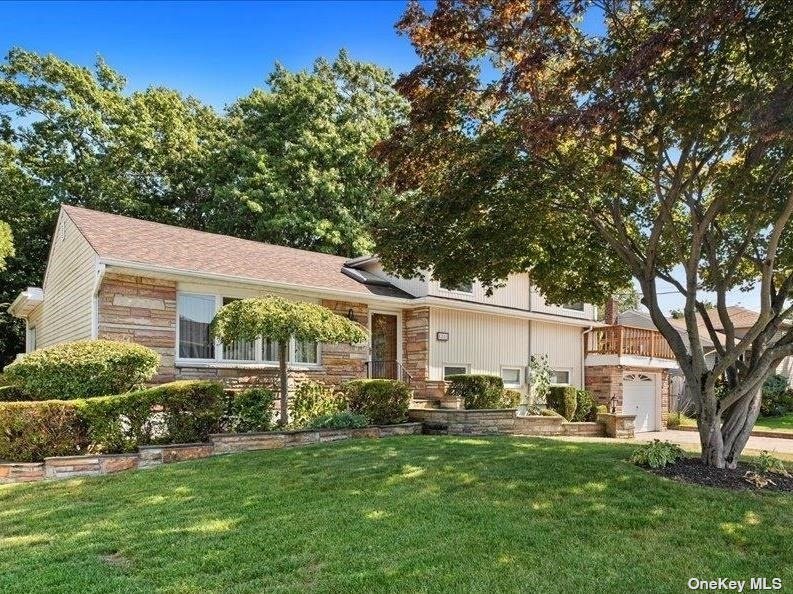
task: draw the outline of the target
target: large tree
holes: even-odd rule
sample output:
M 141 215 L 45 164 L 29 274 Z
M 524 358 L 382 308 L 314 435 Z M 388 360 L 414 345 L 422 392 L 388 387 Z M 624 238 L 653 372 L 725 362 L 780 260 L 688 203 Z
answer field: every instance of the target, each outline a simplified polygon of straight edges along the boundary
M 405 275 L 428 268 L 441 278 L 455 283 L 475 277 L 494 284 L 511 272 L 530 268 L 535 281 L 551 301 L 598 300 L 635 277 L 653 321 L 673 349 L 697 412 L 704 462 L 719 467 L 735 465 L 759 413 L 761 385 L 780 360 L 793 352 L 793 329 L 783 323 L 791 314 L 789 299 L 793 281 L 793 245 L 788 223 L 793 209 L 793 12 L 785 2 L 738 0 L 568 0 L 516 1 L 444 0 L 429 15 L 417 2 L 410 5 L 398 28 L 409 35 L 421 59 L 417 67 L 398 81 L 398 88 L 411 103 L 410 120 L 379 148 L 400 195 L 391 206 L 391 215 L 379 223 L 376 237 L 387 266 Z M 728 290 L 759 287 L 759 319 L 743 337 L 736 332 L 726 310 Z M 691 352 L 658 306 L 659 287 L 671 284 L 681 294 Z M 716 346 L 718 359 L 713 369 L 706 366 L 698 320 Z M 715 332 L 701 296 L 707 290 L 716 294 L 716 311 L 725 332 Z
M 385 168 L 369 155 L 373 146 L 389 135 L 394 125 L 404 119 L 406 104 L 392 87 L 394 81 L 391 72 L 376 65 L 354 61 L 342 50 L 334 61 L 317 60 L 311 71 L 292 72 L 277 64 L 268 79 L 266 89 L 257 89 L 231 106 L 228 112 L 229 142 L 221 163 L 228 177 L 217 188 L 212 218 L 206 222 L 215 231 L 313 250 L 352 256 L 366 253 L 372 246 L 367 224 L 377 217 L 373 205 L 388 192 L 381 184 L 385 174 Z

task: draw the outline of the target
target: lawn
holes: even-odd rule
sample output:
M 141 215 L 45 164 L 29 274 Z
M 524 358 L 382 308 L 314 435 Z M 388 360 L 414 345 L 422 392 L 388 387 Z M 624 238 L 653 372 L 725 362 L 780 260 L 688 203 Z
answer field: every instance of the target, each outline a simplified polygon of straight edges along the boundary
M 793 413 L 778 417 L 760 417 L 756 423 L 754 429 L 761 430 L 770 430 L 788 432 L 793 432 Z M 696 419 L 682 418 L 682 424 L 684 425 L 696 427 Z
M 654 476 L 625 462 L 630 446 L 517 438 L 466 438 L 417 436 L 338 443 L 297 449 L 239 454 L 98 478 L 0 487 L 0 590 L 4 592 L 188 592 L 409 591 L 682 592 L 689 577 L 746 579 L 752 576 L 782 577 L 786 585 L 793 585 L 793 497 L 787 495 L 735 493 L 679 484 Z

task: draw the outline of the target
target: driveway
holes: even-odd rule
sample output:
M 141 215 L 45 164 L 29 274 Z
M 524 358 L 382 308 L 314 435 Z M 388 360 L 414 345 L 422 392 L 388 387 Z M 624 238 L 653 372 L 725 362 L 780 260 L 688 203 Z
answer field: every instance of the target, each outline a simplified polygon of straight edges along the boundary
M 634 441 L 641 442 L 649 442 L 655 439 L 672 442 L 680 445 L 686 449 L 691 449 L 700 450 L 699 437 L 699 433 L 692 431 L 666 430 L 667 431 L 642 433 L 636 434 Z M 793 440 L 767 437 L 751 436 L 744 451 L 748 453 L 758 453 L 763 450 L 779 454 L 785 454 L 793 456 Z

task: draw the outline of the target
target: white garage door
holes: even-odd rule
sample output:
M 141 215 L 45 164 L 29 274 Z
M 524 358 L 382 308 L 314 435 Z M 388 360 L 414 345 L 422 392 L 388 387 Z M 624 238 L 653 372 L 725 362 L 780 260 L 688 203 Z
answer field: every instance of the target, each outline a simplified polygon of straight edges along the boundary
M 655 376 L 639 373 L 625 373 L 623 377 L 623 414 L 635 414 L 635 432 L 644 432 L 656 430 L 656 395 Z

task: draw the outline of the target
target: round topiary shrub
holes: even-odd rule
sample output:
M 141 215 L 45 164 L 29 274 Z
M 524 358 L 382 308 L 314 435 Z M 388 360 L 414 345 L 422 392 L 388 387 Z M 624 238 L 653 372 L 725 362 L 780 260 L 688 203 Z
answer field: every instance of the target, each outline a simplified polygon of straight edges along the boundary
M 449 385 L 446 392 L 449 396 L 462 399 L 465 410 L 480 409 L 497 409 L 503 407 L 504 387 L 502 377 L 483 374 L 462 374 L 448 376 Z
M 350 381 L 344 384 L 343 389 L 346 395 L 349 411 L 356 414 L 365 416 L 372 425 L 383 425 L 401 423 L 405 421 L 411 397 L 411 391 L 408 385 L 400 381 L 387 379 L 362 379 Z
M 54 399 L 70 399 L 123 393 L 140 387 L 155 375 L 160 363 L 160 356 L 151 349 L 134 343 L 100 340 L 88 340 L 61 344 L 32 352 L 5 368 L 5 377 L 35 400 Z

